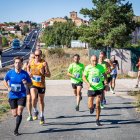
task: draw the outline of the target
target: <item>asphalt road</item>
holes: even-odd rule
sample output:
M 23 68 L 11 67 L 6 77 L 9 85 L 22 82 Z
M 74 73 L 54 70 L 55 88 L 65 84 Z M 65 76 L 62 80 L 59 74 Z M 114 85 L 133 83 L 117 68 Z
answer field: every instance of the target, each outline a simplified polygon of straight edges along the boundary
M 39 30 L 36 29 L 35 31 L 35 29 L 31 31 L 26 37 L 26 38 L 28 41 L 29 39 L 28 44 L 30 47 L 29 49 L 26 49 L 24 46 L 20 48 L 21 49 L 11 49 L 11 48 L 7 50 L 2 53 L 2 67 L 9 65 L 13 63 L 13 58 L 17 56 L 20 56 L 24 58 L 28 57 L 32 49 L 33 50 L 34 50 L 38 36 L 38 34 Z M 34 40 L 33 38 L 34 35 Z M 37 30 L 37 34 L 36 32 Z M 24 45 L 24 43 L 22 44 Z
M 23 121 L 20 127 L 19 131 L 23 134 L 17 137 L 12 134 L 15 122 L 14 118 L 9 115 L 0 123 L 0 140 L 41 140 L 94 140 L 92 139 L 99 140 L 139 140 L 140 138 L 140 119 L 135 111 L 135 107 L 132 104 L 133 100 L 126 98 L 121 98 L 123 97 L 118 95 L 121 93 L 126 94 L 123 89 L 123 84 L 126 82 L 120 81 L 118 82 L 116 94 L 114 95 L 110 93 L 107 94 L 107 104 L 105 109 L 102 109 L 101 116 L 101 123 L 104 125 L 98 128 L 95 124 L 95 113 L 91 116 L 87 107 L 87 101 L 86 90 L 85 85 L 83 91 L 83 99 L 81 103 L 80 109 L 79 113 L 75 111 L 75 98 L 73 95 L 71 85 L 69 80 L 61 80 L 59 81 L 47 81 L 47 91 L 45 99 L 45 122 L 46 122 L 43 126 L 39 124 L 39 120 L 28 122 L 26 121 L 27 115 L 26 109 L 23 116 Z

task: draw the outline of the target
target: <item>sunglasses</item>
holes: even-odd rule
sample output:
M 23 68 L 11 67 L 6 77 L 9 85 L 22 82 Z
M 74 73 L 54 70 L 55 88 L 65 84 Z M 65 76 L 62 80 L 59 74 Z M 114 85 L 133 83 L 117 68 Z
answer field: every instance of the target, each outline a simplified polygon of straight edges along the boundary
M 35 57 L 39 57 L 41 55 L 35 55 Z

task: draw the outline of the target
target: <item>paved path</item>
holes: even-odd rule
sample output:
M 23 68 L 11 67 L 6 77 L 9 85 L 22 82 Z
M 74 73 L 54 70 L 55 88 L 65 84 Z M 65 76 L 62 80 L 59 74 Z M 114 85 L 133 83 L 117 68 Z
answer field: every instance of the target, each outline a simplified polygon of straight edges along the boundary
M 116 94 L 114 95 L 110 93 L 107 94 L 107 103 L 106 108 L 102 110 L 101 115 L 101 121 L 103 125 L 102 127 L 95 127 L 95 113 L 91 116 L 87 107 L 87 103 L 86 90 L 84 85 L 83 94 L 83 99 L 81 103 L 80 109 L 79 113 L 75 111 L 75 99 L 72 93 L 72 89 L 69 80 L 61 80 L 59 81 L 47 81 L 47 91 L 45 99 L 46 108 L 45 109 L 45 118 L 46 124 L 42 125 L 44 126 L 39 125 L 39 120 L 30 122 L 26 122 L 27 114 L 26 110 L 25 110 L 22 123 L 19 130 L 23 135 L 16 137 L 12 135 L 12 131 L 14 126 L 15 120 L 8 115 L 7 120 L 0 122 L 0 140 L 41 140 L 94 140 L 92 139 L 99 140 L 103 139 L 108 140 L 140 140 L 140 119 L 138 115 L 135 111 L 135 109 L 132 104 L 133 99 L 127 98 L 127 91 L 132 90 L 135 84 L 136 80 L 118 80 L 116 90 Z

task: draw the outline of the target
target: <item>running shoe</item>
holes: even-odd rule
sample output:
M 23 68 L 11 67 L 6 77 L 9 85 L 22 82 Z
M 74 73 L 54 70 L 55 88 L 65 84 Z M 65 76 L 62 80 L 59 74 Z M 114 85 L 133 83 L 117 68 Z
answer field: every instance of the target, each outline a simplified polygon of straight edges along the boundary
M 78 104 L 75 108 L 76 111 L 79 111 L 79 107 Z
M 38 112 L 34 112 L 33 120 L 37 120 L 38 118 L 38 116 L 39 112 L 37 111 Z
M 27 121 L 33 121 L 33 120 L 32 116 L 28 116 Z
M 44 119 L 44 115 L 43 117 L 40 117 L 40 125 L 44 124 L 45 123 Z
M 18 133 L 18 131 L 14 131 L 14 136 L 18 136 L 22 134 Z
M 99 120 L 96 120 L 96 126 L 102 126 L 102 125 Z
M 104 108 L 104 104 L 102 103 L 100 103 L 101 110 L 102 109 Z

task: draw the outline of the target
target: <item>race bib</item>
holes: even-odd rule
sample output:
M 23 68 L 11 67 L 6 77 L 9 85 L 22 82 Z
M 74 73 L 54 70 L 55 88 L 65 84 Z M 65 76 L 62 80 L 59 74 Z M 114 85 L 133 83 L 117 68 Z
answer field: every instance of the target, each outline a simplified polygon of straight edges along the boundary
M 92 82 L 95 83 L 99 83 L 100 82 L 100 78 L 98 77 L 94 77 L 93 79 L 92 77 Z
M 80 73 L 76 73 L 75 76 L 75 78 L 80 78 Z
M 33 80 L 33 81 L 37 82 L 41 82 L 41 76 L 35 75 L 34 74 L 32 78 Z
M 20 92 L 21 90 L 21 84 L 11 84 L 11 91 L 16 92 Z

